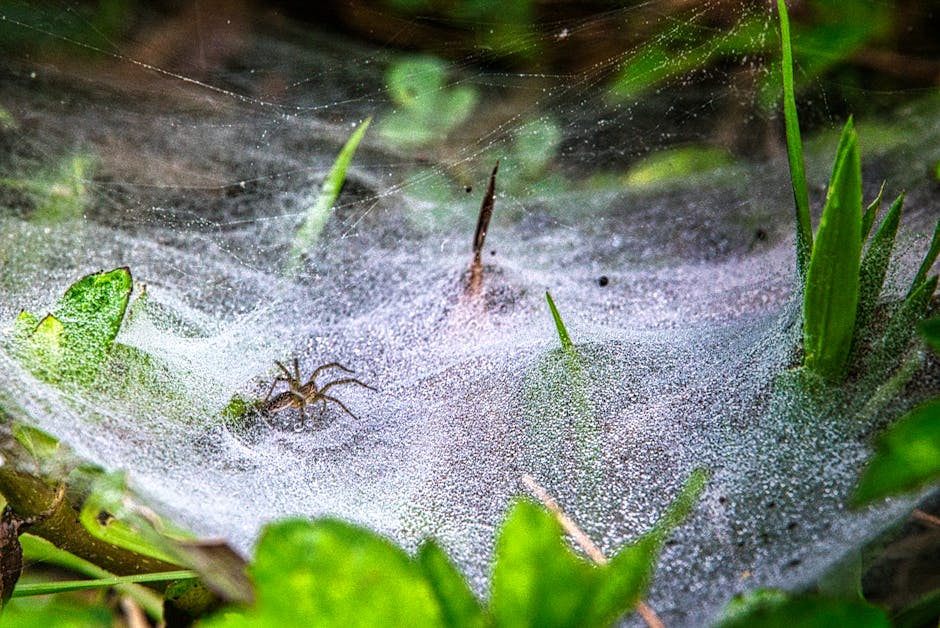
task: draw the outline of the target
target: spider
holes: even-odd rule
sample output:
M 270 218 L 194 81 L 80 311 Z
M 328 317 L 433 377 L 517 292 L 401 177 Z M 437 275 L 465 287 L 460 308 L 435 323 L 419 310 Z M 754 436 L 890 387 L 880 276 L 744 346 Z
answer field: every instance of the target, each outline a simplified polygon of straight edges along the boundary
M 301 382 L 298 360 L 293 358 L 293 374 L 280 362 L 274 361 L 284 375 L 278 375 L 273 381 L 263 402 L 262 411 L 268 414 L 274 414 L 290 408 L 299 408 L 302 418 L 306 419 L 305 407 L 321 401 L 323 405 L 321 413 L 326 411 L 326 401 L 334 402 L 353 418 L 357 418 L 342 402 L 335 398 L 324 393 L 331 387 L 336 385 L 354 383 L 374 391 L 378 390 L 354 378 L 339 379 L 328 383 L 319 389 L 315 381 L 318 375 L 323 371 L 329 368 L 338 368 L 349 373 L 355 373 L 337 362 L 333 362 L 317 367 L 305 384 Z M 280 393 L 271 398 L 272 391 L 279 382 L 286 382 L 289 390 Z

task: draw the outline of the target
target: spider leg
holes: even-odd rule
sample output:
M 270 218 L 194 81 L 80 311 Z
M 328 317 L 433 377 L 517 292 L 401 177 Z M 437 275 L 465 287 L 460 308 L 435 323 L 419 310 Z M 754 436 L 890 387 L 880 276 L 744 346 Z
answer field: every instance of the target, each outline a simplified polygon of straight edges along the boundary
M 280 369 L 284 374 L 286 376 L 286 380 L 284 381 L 289 381 L 294 378 L 292 377 L 290 372 L 281 362 L 277 361 L 275 361 L 275 363 Z
M 350 415 L 353 419 L 358 420 L 358 419 L 342 402 L 335 398 L 329 396 L 321 395 L 321 399 L 323 400 L 325 407 L 325 402 L 328 400 L 333 402 L 340 406 L 346 413 Z
M 355 371 L 351 370 L 337 362 L 332 362 L 327 364 L 322 365 L 315 369 L 308 381 L 308 383 L 312 383 L 317 377 L 321 372 L 329 368 L 339 368 L 349 373 L 355 373 Z
M 377 389 L 358 380 L 353 378 L 345 378 L 347 379 L 342 379 L 331 382 L 322 387 L 319 391 L 321 394 L 327 390 L 331 387 L 335 385 L 342 384 L 354 383 L 373 391 L 377 391 Z
M 281 376 L 276 376 L 268 390 L 263 402 L 264 403 L 268 402 L 275 387 L 279 382 L 287 382 L 289 383 L 287 379 Z
M 294 377 L 295 381 L 299 384 L 301 380 L 300 379 L 300 375 L 298 363 L 298 359 L 295 357 L 294 359 L 293 357 Z

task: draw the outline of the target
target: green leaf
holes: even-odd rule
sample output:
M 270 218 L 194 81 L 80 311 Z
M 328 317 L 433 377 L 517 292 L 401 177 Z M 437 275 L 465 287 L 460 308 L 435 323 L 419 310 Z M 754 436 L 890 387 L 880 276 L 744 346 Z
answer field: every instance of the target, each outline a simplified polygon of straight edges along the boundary
M 804 337 L 805 367 L 826 379 L 836 382 L 843 377 L 852 345 L 858 299 L 861 248 L 861 173 L 857 138 L 851 118 L 846 124 L 840 141 L 824 208 L 807 272 L 804 299 Z
M 23 335 L 23 331 L 33 317 L 27 313 L 21 313 L 15 326 L 25 358 L 31 361 L 40 375 L 51 381 L 88 381 L 105 360 L 117 334 L 124 316 L 133 284 L 129 269 L 125 267 L 86 276 L 72 285 L 52 308 L 52 312 L 39 321 L 35 328 Z
M 497 540 L 497 557 L 493 572 L 491 610 L 495 623 L 500 626 L 608 626 L 634 606 L 649 584 L 655 565 L 656 556 L 665 538 L 689 512 L 701 494 L 707 474 L 697 469 L 653 530 L 619 551 L 606 565 L 598 566 L 579 558 L 563 539 L 561 526 L 554 516 L 531 502 L 519 501 L 511 510 Z
M 436 596 L 444 617 L 444 625 L 456 628 L 479 626 L 487 624 L 479 601 L 469 588 L 465 579 L 451 562 L 441 548 L 435 542 L 426 542 L 418 552 L 417 561 L 424 570 L 426 577 Z
M 98 628 L 115 625 L 118 620 L 103 600 L 88 601 L 74 596 L 57 596 L 53 597 L 40 597 L 18 598 L 4 606 L 2 619 L 0 626 L 20 628 L 48 628 L 52 626 L 56 628 Z
M 862 504 L 883 497 L 916 489 L 940 478 L 940 399 L 934 399 L 912 410 L 887 429 L 878 439 L 874 456 L 863 472 L 854 496 L 854 504 Z
M 793 70 L 793 59 L 788 11 L 784 0 L 777 0 L 780 23 L 782 47 L 782 72 L 784 96 L 784 108 L 788 158 L 795 205 L 797 236 L 797 266 L 801 279 L 806 280 L 814 245 L 805 171 L 802 143 L 796 106 Z
M 532 502 L 519 500 L 511 510 L 497 541 L 497 560 L 493 571 L 491 609 L 496 624 L 503 627 L 540 626 L 560 627 L 586 625 L 585 616 L 591 607 L 603 576 L 603 568 L 591 564 L 576 556 L 563 539 L 561 526 L 551 514 Z M 641 593 L 638 589 L 623 601 L 624 611 L 635 603 Z
M 915 276 L 907 295 L 909 297 L 920 288 L 940 253 L 940 220 L 938 220 L 928 252 L 925 257 Z
M 863 242 L 867 240 L 874 225 L 874 223 L 881 205 L 886 184 L 886 181 L 883 181 L 878 194 L 874 200 L 869 205 L 866 209 L 863 215 L 862 226 L 862 238 Z
M 257 592 L 256 605 L 243 614 L 223 613 L 207 625 L 244 626 L 433 626 L 446 625 L 437 594 L 426 579 L 424 570 L 403 551 L 385 539 L 366 530 L 338 520 L 320 520 L 288 519 L 267 526 L 262 533 L 250 571 Z
M 82 505 L 79 518 L 86 530 L 93 536 L 107 543 L 172 564 L 178 564 L 178 560 L 149 539 L 143 531 L 122 519 L 125 517 L 127 492 L 124 473 L 100 474 L 96 479 L 91 492 Z M 100 516 L 103 512 L 112 515 L 104 521 Z
M 860 330 L 868 323 L 875 308 L 883 287 L 884 281 L 890 261 L 899 224 L 904 197 L 902 193 L 894 202 L 868 247 L 861 264 L 859 280 L 859 290 L 856 325 L 856 339 Z
M 940 354 L 940 317 L 936 317 L 922 321 L 919 325 L 918 328 L 921 334 L 927 342 L 936 353 Z
M 569 352 L 573 351 L 574 347 L 559 313 L 549 292 L 546 290 L 546 299 L 550 308 L 552 316 L 554 320 L 561 344 L 562 348 L 565 352 Z
M 389 67 L 386 78 L 389 93 L 397 108 L 381 121 L 379 131 L 382 137 L 393 144 L 414 147 L 428 144 L 435 140 L 442 139 L 469 116 L 478 102 L 479 95 L 476 89 L 465 86 L 449 87 L 445 85 L 447 71 L 444 63 L 435 57 L 419 56 L 396 62 Z
M 338 155 L 330 171 L 323 184 L 316 203 L 307 210 L 304 221 L 294 237 L 287 264 L 287 275 L 295 275 L 302 266 L 303 256 L 318 240 L 329 218 L 331 211 L 345 180 L 346 174 L 355 152 L 371 122 L 371 118 L 367 118 L 348 139 Z
M 791 597 L 782 591 L 768 590 L 758 590 L 734 598 L 726 607 L 716 628 L 829 628 L 839 626 L 858 628 L 890 628 L 890 623 L 884 611 L 870 604 L 859 601 L 834 600 L 810 595 Z

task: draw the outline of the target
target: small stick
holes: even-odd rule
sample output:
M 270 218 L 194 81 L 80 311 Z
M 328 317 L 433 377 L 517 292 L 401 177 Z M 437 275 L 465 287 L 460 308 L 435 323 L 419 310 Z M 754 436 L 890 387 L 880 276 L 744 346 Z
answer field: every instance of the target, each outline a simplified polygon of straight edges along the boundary
M 482 252 L 489 223 L 493 213 L 495 201 L 495 188 L 496 178 L 499 166 L 498 159 L 492 171 L 481 206 L 473 242 L 473 259 L 470 271 L 470 280 L 466 292 L 471 295 L 479 294 L 482 284 Z
M 127 596 L 122 596 L 120 600 L 120 604 L 126 624 L 130 628 L 149 628 L 150 625 L 141 607 L 131 598 Z
M 929 514 L 919 509 L 915 509 L 912 513 L 912 518 L 916 520 L 934 527 L 940 528 L 940 518 Z
M 578 544 L 587 555 L 597 564 L 602 566 L 608 563 L 606 556 L 593 542 L 561 508 L 553 497 L 528 473 L 522 475 L 521 481 L 530 491 L 549 511 L 553 513 L 563 528 Z M 636 606 L 636 611 L 650 628 L 665 628 L 665 625 L 652 608 L 641 599 Z

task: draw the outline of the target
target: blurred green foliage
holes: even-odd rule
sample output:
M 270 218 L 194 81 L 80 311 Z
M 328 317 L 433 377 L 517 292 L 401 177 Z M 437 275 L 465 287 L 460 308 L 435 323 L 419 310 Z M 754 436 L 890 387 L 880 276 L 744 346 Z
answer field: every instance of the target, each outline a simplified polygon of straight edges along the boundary
M 469 86 L 447 86 L 447 68 L 442 60 L 428 56 L 418 56 L 400 60 L 390 66 L 386 74 L 387 89 L 396 108 L 379 123 L 379 134 L 389 142 L 402 146 L 420 146 L 444 139 L 450 131 L 461 124 L 472 112 L 479 98 L 477 91 Z

